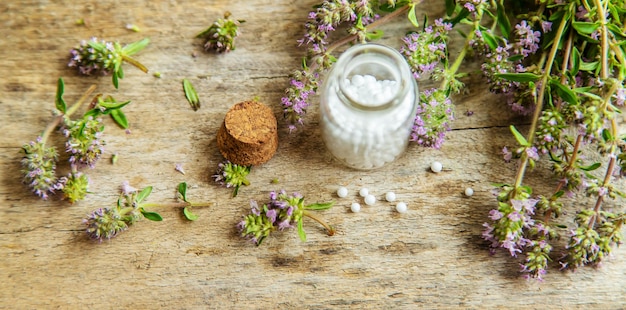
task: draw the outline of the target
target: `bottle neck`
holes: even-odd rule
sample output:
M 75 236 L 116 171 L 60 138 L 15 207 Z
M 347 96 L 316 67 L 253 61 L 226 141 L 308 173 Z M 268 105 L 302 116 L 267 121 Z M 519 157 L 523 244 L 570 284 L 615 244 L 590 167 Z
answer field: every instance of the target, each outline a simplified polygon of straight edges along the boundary
M 333 69 L 338 72 L 334 75 L 337 94 L 344 103 L 354 109 L 362 111 L 379 111 L 392 109 L 400 104 L 414 84 L 410 70 L 401 54 L 391 48 L 377 44 L 360 44 L 352 47 L 345 51 L 338 60 Z

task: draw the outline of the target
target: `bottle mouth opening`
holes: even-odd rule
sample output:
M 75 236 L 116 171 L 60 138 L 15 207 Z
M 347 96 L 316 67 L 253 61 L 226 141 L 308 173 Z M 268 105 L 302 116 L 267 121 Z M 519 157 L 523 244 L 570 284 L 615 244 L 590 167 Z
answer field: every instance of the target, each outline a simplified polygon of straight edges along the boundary
M 368 43 L 353 46 L 342 54 L 335 65 L 345 69 L 337 75 L 340 96 L 344 96 L 355 109 L 366 111 L 381 111 L 400 104 L 409 89 L 412 77 L 408 65 L 400 53 L 393 49 L 379 44 Z

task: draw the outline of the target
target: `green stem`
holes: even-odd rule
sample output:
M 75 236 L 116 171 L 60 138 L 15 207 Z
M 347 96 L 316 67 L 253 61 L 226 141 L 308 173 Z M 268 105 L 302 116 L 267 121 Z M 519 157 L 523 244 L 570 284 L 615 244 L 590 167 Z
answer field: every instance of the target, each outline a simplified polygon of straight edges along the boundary
M 467 53 L 470 48 L 471 41 L 474 39 L 476 30 L 479 28 L 483 13 L 481 9 L 477 15 L 473 22 L 473 26 L 471 30 L 467 35 L 462 49 L 457 56 L 452 66 L 446 69 L 446 73 L 440 87 L 440 89 L 448 90 L 447 86 L 455 76 L 463 62 L 465 57 Z
M 59 115 L 54 118 L 52 122 L 50 122 L 41 135 L 42 141 L 44 145 L 52 132 L 61 122 L 65 117 L 69 117 L 78 110 L 78 109 L 85 101 L 90 94 L 96 89 L 96 85 L 91 85 L 84 94 L 80 97 L 78 101 L 67 110 L 65 114 Z
M 566 18 L 562 18 L 561 22 L 555 36 L 550 53 L 547 59 L 542 76 L 538 97 L 533 115 L 531 126 L 527 138 L 527 140 L 531 146 L 534 140 L 538 122 L 543 109 L 543 103 L 548 80 L 548 78 L 551 74 L 552 67 L 554 63 L 564 31 L 568 21 Z M 528 163 L 528 156 L 526 152 L 522 152 L 520 160 L 520 165 L 516 175 L 514 186 L 514 193 L 521 186 Z
M 148 73 L 148 68 L 146 67 L 138 61 L 129 56 L 125 55 L 122 55 L 122 59 L 127 62 L 136 67 L 145 73 Z
M 579 149 L 582 143 L 583 135 L 579 134 L 575 142 L 572 153 L 571 157 L 568 159 L 568 163 L 563 172 L 566 174 L 566 172 L 573 169 L 576 162 Z M 559 181 L 559 182 L 554 192 L 554 194 L 558 193 L 567 183 L 567 180 L 564 178 Z M 550 220 L 552 213 L 553 213 L 551 209 L 546 211 L 544 218 L 544 224 L 548 224 Z
M 395 18 L 403 14 L 409 10 L 409 9 L 414 7 L 414 5 L 406 5 L 386 15 L 366 26 L 365 29 L 366 32 L 377 28 L 386 23 L 390 20 Z M 317 62 L 314 60 L 330 53 L 336 49 L 356 39 L 357 35 L 349 35 L 340 39 L 329 45 L 326 49 L 323 54 L 319 54 L 311 57 L 311 71 L 315 70 L 317 66 Z M 416 4 L 421 2 L 421 0 L 414 2 Z
M 303 216 L 309 217 L 310 218 L 314 220 L 320 224 L 327 230 L 327 234 L 332 237 L 335 233 L 335 229 L 324 221 L 312 213 L 306 210 L 303 211 Z
M 609 78 L 609 41 L 606 17 L 605 16 L 605 9 L 601 0 L 594 0 L 594 4 L 595 4 L 600 23 L 601 39 L 600 46 L 601 44 L 601 79 L 605 80 Z M 610 182 L 616 162 L 616 158 L 615 153 L 617 149 L 617 146 L 614 140 L 610 140 L 611 146 L 608 167 L 606 171 L 604 179 L 602 183 L 602 187 L 606 187 Z M 589 225 L 592 230 L 599 217 L 597 216 L 604 198 L 604 195 L 598 195 L 596 203 L 594 207 L 594 214 L 590 220 Z M 601 113 L 605 113 L 609 108 L 612 95 L 617 89 L 617 83 L 613 83 L 613 85 L 606 95 L 602 105 Z M 610 125 L 611 136 L 616 138 L 618 133 L 616 119 L 612 117 Z
M 213 203 L 205 202 L 200 203 L 188 202 L 175 202 L 171 203 L 141 203 L 139 207 L 166 208 L 173 208 L 194 207 L 209 207 L 213 206 Z
M 600 43 L 601 47 L 601 77 L 604 79 L 608 78 L 608 68 L 609 70 L 608 61 L 609 42 L 608 35 L 608 31 L 607 26 L 606 28 L 607 23 L 605 15 L 605 11 L 601 0 L 594 0 L 595 6 L 596 4 L 597 15 L 600 21 L 601 37 Z

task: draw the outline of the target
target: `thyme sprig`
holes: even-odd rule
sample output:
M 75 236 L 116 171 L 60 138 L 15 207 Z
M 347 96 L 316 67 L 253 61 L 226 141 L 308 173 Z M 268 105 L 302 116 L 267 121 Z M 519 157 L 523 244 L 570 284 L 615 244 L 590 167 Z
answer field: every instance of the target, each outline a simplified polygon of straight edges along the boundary
M 197 220 L 198 216 L 191 212 L 191 207 L 207 207 L 212 205 L 212 203 L 200 202 L 190 202 L 187 198 L 187 185 L 184 181 L 178 185 L 177 190 L 178 194 L 177 199 L 183 200 L 171 203 L 155 203 L 145 202 L 152 192 L 153 188 L 151 185 L 139 190 L 132 187 L 125 181 L 122 185 L 122 190 L 115 206 L 106 208 L 98 208 L 86 217 L 82 222 L 87 226 L 86 233 L 90 238 L 101 242 L 106 239 L 111 239 L 127 229 L 135 223 L 143 218 L 153 221 L 163 221 L 162 215 L 154 211 L 148 211 L 149 208 L 181 208 L 186 219 L 192 221 Z
M 86 167 L 93 168 L 104 152 L 104 147 L 106 143 L 103 138 L 104 128 L 102 116 L 109 114 L 119 126 L 125 129 L 129 127 L 128 121 L 121 109 L 131 101 L 119 102 L 110 96 L 97 95 L 91 100 L 90 108 L 82 116 L 77 118 L 73 117 L 96 89 L 95 85 L 90 86 L 76 103 L 68 107 L 63 97 L 65 89 L 65 84 L 62 78 L 58 78 L 55 100 L 55 115 L 39 137 L 21 147 L 24 155 L 21 162 L 22 166 L 23 181 L 32 189 L 35 194 L 43 199 L 47 199 L 50 195 L 58 191 L 62 192 L 65 199 L 72 203 L 83 199 L 89 191 L 88 189 L 89 183 L 87 175 L 81 171 Z M 61 126 L 61 132 L 66 139 L 65 146 L 65 151 L 69 156 L 70 173 L 65 176 L 58 176 L 56 171 L 59 160 L 59 154 L 56 147 L 47 145 L 50 135 Z

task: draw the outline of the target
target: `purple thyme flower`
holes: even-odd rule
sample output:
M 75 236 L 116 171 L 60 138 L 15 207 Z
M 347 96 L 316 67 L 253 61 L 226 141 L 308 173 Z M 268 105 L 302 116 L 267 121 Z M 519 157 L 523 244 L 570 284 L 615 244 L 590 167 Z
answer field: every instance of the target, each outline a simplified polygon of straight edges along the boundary
M 410 140 L 416 142 L 421 145 L 438 149 L 442 146 L 445 136 L 445 132 L 450 131 L 450 123 L 454 118 L 453 105 L 450 99 L 446 96 L 444 92 L 438 89 L 430 89 L 424 91 L 421 95 L 420 103 L 417 109 L 416 115 L 412 129 Z
M 507 163 L 511 161 L 513 155 L 511 151 L 510 152 L 506 146 L 502 149 L 503 158 Z
M 517 52 L 525 57 L 535 53 L 539 49 L 539 45 L 541 34 L 539 31 L 534 31 L 530 25 L 528 24 L 526 20 L 522 20 L 519 24 L 515 26 L 515 33 L 517 37 L 517 41 L 515 44 L 514 48 Z
M 457 3 L 470 12 L 475 15 L 476 14 L 478 10 L 480 10 L 484 9 L 487 4 L 487 0 L 458 0 Z
M 449 30 L 452 28 L 451 24 L 443 22 L 442 18 L 435 21 L 435 26 L 429 26 L 421 32 L 413 32 L 402 38 L 403 43 L 400 52 L 406 59 L 410 66 L 415 78 L 418 79 L 432 73 L 436 70 L 438 65 L 446 56 L 447 43 Z
M 183 164 L 182 163 L 179 163 L 175 164 L 175 171 L 177 171 L 183 175 L 185 175 L 185 172 L 183 168 Z
M 284 114 L 289 125 L 290 132 L 296 129 L 296 124 L 303 124 L 303 117 L 307 112 L 309 96 L 314 95 L 320 82 L 317 73 L 311 73 L 306 70 L 297 70 L 292 75 L 290 83 L 290 87 L 285 90 L 285 95 L 287 95 L 280 100 L 283 107 Z

